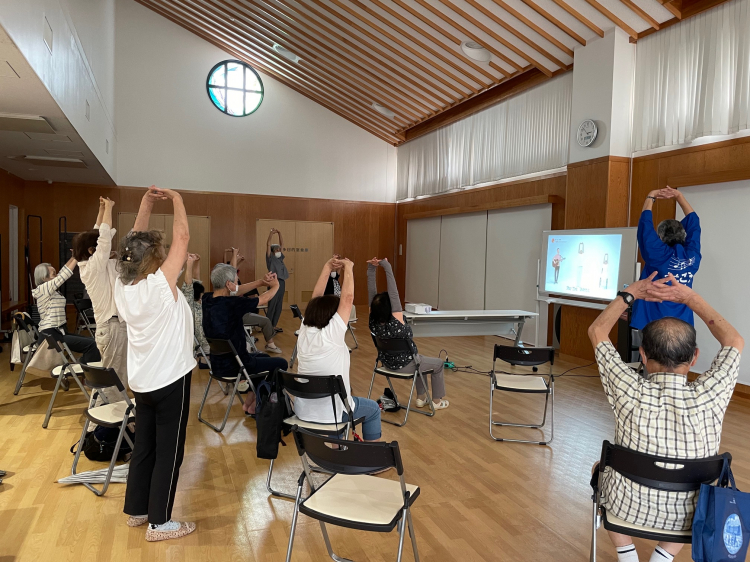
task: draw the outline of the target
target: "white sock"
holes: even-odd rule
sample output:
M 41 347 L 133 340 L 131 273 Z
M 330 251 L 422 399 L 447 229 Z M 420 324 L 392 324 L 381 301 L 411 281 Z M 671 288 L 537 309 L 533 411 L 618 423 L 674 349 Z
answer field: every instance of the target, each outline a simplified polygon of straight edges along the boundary
M 674 556 L 669 553 L 661 547 L 657 545 L 650 559 L 650 562 L 673 562 Z
M 161 525 L 150 524 L 150 529 L 158 531 L 177 531 L 180 527 L 180 523 L 171 520 Z
M 639 562 L 638 555 L 635 546 L 631 543 L 632 544 L 620 547 L 616 547 L 617 552 L 618 556 L 618 562 Z

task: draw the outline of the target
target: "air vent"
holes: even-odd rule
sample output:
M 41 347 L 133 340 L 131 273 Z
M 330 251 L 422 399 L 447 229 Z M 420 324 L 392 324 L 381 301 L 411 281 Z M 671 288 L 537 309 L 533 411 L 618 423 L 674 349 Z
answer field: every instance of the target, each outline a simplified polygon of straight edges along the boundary
M 77 168 L 88 168 L 84 161 L 76 158 L 62 158 L 38 156 L 27 156 L 10 157 L 11 159 L 22 162 L 28 165 L 54 167 Z
M 70 138 L 67 135 L 57 134 L 39 133 L 31 132 L 25 132 L 24 134 L 28 137 L 33 140 L 40 141 L 57 142 L 66 143 L 72 142 Z
M 34 133 L 55 134 L 54 130 L 44 117 L 28 115 L 8 114 L 0 113 L 0 131 L 8 131 Z
M 461 50 L 470 58 L 476 61 L 483 62 L 487 62 L 491 60 L 492 55 L 485 47 L 478 43 L 473 41 L 465 41 L 461 43 Z
M 291 62 L 297 63 L 301 60 L 296 54 L 282 46 L 274 42 L 273 48 L 277 53 L 288 60 L 293 61 Z
M 372 106 L 376 111 L 385 116 L 391 119 L 395 119 L 395 113 L 387 107 L 377 102 L 372 102 Z

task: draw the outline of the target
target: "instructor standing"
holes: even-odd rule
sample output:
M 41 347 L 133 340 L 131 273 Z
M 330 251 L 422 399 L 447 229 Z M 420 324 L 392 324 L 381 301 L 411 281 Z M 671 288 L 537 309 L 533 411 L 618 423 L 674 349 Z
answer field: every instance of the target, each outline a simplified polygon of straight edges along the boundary
M 269 272 L 276 274 L 279 284 L 278 291 L 268 304 L 267 315 L 271 322 L 273 327 L 276 328 L 283 306 L 283 301 L 285 290 L 285 281 L 290 276 L 284 262 L 285 257 L 282 252 L 283 244 L 283 238 L 281 233 L 278 229 L 272 228 L 267 241 L 266 263 Z M 278 244 L 272 243 L 274 234 L 278 234 Z

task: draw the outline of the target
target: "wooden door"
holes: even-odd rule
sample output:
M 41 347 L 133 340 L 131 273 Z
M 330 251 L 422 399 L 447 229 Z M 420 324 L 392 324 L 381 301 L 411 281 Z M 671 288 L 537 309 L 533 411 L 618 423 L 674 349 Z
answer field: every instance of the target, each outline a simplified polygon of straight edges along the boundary
M 282 251 L 284 255 L 284 262 L 289 273 L 289 277 L 285 283 L 285 292 L 283 300 L 284 305 L 295 304 L 294 300 L 296 276 L 296 251 L 296 221 L 257 219 L 256 224 L 256 260 L 255 273 L 256 279 L 260 279 L 268 270 L 266 258 L 268 236 L 272 228 L 276 228 L 282 233 L 284 244 Z M 278 236 L 274 235 L 272 243 L 278 243 Z

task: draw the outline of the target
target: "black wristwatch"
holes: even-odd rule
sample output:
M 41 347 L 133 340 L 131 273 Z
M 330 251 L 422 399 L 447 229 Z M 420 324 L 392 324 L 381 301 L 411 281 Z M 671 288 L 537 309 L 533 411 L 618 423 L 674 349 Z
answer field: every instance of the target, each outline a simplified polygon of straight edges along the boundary
M 623 297 L 622 298 L 628 307 L 632 306 L 632 305 L 635 300 L 635 296 L 630 293 L 625 291 L 621 291 L 617 293 L 617 296 Z
M 657 198 L 653 196 L 647 196 L 647 198 L 652 199 L 655 203 L 657 199 Z

